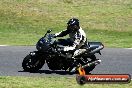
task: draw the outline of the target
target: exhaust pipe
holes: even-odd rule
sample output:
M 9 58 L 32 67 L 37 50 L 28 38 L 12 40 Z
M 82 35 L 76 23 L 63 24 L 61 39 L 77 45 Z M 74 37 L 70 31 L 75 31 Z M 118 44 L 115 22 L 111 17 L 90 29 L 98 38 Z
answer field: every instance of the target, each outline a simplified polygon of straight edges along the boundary
M 95 65 L 95 66 L 101 63 L 101 60 L 96 60 L 92 62 L 82 66 L 80 67 L 84 69 L 84 68 L 89 67 L 93 65 Z
M 95 66 L 101 63 L 101 60 L 96 60 L 90 63 L 85 64 L 87 65 L 79 66 L 74 68 L 69 72 L 75 72 L 77 70 L 81 70 L 87 67 L 89 67 L 93 65 L 95 65 Z M 79 71 L 79 73 L 80 73 L 80 72 Z
M 101 60 L 98 60 L 94 61 L 85 65 L 79 67 L 78 69 L 79 75 L 85 75 L 86 73 L 84 69 L 84 68 L 89 67 L 93 65 L 95 65 L 95 66 L 101 63 Z

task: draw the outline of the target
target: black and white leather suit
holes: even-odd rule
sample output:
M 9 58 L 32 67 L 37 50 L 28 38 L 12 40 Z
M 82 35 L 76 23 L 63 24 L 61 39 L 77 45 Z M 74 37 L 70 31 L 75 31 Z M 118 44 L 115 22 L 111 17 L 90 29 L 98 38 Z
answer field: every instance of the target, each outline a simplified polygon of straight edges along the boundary
M 85 30 L 82 30 L 81 26 L 80 29 L 76 31 L 73 31 L 73 32 L 67 29 L 55 34 L 56 37 L 62 37 L 67 35 L 68 34 L 69 34 L 69 38 L 66 39 L 64 43 L 69 43 L 65 45 L 67 46 L 64 46 L 63 50 L 65 51 L 74 50 L 76 49 L 76 51 L 75 51 L 73 56 L 77 56 L 77 55 L 82 53 L 86 50 L 82 49 L 79 49 L 80 47 L 86 43 L 86 35 L 84 31 Z

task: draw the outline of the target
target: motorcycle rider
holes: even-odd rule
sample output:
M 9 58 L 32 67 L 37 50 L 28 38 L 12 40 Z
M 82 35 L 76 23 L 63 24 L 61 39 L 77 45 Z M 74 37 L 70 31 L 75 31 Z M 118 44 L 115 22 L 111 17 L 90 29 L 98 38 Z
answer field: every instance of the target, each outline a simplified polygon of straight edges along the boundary
M 62 31 L 58 33 L 55 33 L 55 37 L 62 37 L 67 35 L 68 34 L 69 34 L 69 38 L 61 40 L 60 39 L 60 44 L 64 46 L 63 49 L 63 51 L 75 50 L 74 55 L 73 53 L 73 57 L 77 56 L 86 51 L 86 49 L 80 49 L 80 47 L 84 45 L 86 42 L 86 35 L 84 31 L 84 29 L 83 31 L 79 24 L 79 20 L 77 18 L 74 18 L 70 19 L 67 23 L 67 29 Z

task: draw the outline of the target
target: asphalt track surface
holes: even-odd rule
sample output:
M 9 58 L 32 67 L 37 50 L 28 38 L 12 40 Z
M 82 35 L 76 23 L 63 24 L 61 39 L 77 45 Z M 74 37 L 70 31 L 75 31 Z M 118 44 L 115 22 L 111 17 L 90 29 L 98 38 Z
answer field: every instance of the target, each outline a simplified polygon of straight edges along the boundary
M 70 76 L 67 72 L 61 71 L 51 71 L 49 70 L 47 65 L 45 64 L 42 69 L 35 73 L 24 72 L 22 67 L 21 65 L 24 57 L 32 51 L 36 50 L 35 47 L 36 46 L 0 46 L 0 76 L 46 76 L 52 75 L 56 76 L 57 75 Z M 105 48 L 101 51 L 102 53 L 102 55 L 96 54 L 97 58 L 101 59 L 102 60 L 101 64 L 97 65 L 95 69 L 90 73 L 95 74 L 130 74 L 132 77 L 132 49 L 114 48 Z

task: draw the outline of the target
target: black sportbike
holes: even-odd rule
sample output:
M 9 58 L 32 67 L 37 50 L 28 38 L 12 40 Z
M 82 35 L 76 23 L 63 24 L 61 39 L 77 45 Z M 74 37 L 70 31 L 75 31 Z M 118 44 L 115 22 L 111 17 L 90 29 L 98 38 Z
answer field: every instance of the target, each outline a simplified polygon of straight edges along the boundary
M 93 65 L 89 66 L 84 68 L 87 73 L 88 73 L 94 69 L 96 65 L 96 62 L 100 59 L 96 59 L 95 53 L 99 53 L 101 56 L 100 49 L 101 51 L 104 47 L 104 45 L 100 42 L 88 42 L 80 48 L 82 49 L 86 49 L 87 51 L 73 58 L 72 56 L 73 56 L 74 51 L 70 51 L 66 52 L 60 50 L 63 48 L 63 45 L 61 45 L 60 46 L 59 41 L 63 39 L 57 39 L 53 37 L 53 34 L 50 34 L 51 30 L 48 30 L 44 36 L 37 42 L 36 47 L 37 51 L 30 52 L 24 59 L 22 63 L 22 68 L 23 66 L 24 71 L 33 72 L 35 72 L 42 68 L 42 67 L 46 62 L 50 70 L 62 70 L 72 72 L 76 72 L 78 67 L 81 66 L 86 66 L 90 64 L 88 63 L 92 63 L 95 62 Z

